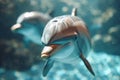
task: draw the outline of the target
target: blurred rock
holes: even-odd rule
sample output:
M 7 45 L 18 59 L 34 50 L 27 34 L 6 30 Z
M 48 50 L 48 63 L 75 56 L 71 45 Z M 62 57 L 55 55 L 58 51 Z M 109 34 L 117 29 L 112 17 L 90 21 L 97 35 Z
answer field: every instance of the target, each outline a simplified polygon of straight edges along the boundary
M 26 48 L 25 47 L 22 42 L 13 39 L 11 40 L 0 39 L 0 51 L 1 49 L 0 53 L 1 51 L 0 56 L 0 67 L 7 69 L 18 70 L 26 70 L 30 68 L 33 64 L 34 60 L 33 54 Z

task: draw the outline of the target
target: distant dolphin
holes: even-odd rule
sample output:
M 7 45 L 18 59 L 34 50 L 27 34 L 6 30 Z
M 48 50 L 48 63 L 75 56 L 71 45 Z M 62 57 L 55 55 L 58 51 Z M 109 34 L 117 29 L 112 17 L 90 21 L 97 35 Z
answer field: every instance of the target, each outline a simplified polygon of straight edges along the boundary
M 17 20 L 16 23 L 17 24 L 14 24 L 11 28 L 12 31 L 20 34 L 24 35 L 25 39 L 24 37 L 24 40 L 29 40 L 39 45 L 41 45 L 41 42 L 40 41 L 43 30 L 44 29 L 43 24 L 47 23 L 52 17 L 48 15 L 50 14 L 35 11 L 30 11 L 32 12 L 26 12 L 20 15 Z
M 74 8 L 71 15 L 65 15 L 53 18 L 53 19 L 49 21 L 47 25 L 45 26 L 41 40 L 45 46 L 42 51 L 41 54 L 41 58 L 45 59 L 46 61 L 45 65 L 42 72 L 43 76 L 45 76 L 47 75 L 49 71 L 52 67 L 54 63 L 55 62 L 59 61 L 60 62 L 72 64 L 78 63 L 82 60 L 86 66 L 89 71 L 94 75 L 95 75 L 91 66 L 87 60 L 84 56 L 85 55 L 86 57 L 91 48 L 91 44 L 90 37 L 88 30 L 85 24 L 79 17 L 75 16 L 76 14 L 76 9 Z

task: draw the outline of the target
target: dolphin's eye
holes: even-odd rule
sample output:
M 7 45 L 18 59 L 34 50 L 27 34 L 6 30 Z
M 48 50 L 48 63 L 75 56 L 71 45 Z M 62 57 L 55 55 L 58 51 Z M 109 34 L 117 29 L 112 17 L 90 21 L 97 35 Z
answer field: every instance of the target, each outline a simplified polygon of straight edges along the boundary
M 48 44 L 46 44 L 42 42 L 42 44 L 40 44 L 46 46 Z

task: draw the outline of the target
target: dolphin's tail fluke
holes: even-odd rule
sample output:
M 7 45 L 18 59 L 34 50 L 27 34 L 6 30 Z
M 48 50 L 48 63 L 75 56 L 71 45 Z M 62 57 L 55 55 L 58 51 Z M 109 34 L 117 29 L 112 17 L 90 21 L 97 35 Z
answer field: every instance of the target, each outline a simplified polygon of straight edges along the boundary
M 80 57 L 83 61 L 85 65 L 91 74 L 95 76 L 95 74 L 90 64 L 86 58 L 85 58 L 83 54 L 80 54 Z

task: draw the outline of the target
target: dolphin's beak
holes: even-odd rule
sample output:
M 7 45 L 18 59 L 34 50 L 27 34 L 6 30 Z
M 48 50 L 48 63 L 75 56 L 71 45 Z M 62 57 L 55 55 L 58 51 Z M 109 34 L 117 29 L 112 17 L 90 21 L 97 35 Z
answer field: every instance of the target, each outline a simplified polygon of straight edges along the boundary
M 21 28 L 21 24 L 16 24 L 12 26 L 11 29 L 13 31 L 17 29 Z
M 54 44 L 47 46 L 44 47 L 41 53 L 41 58 L 44 59 L 48 58 L 49 57 L 57 50 L 59 50 L 57 49 L 61 46 L 60 45 Z

